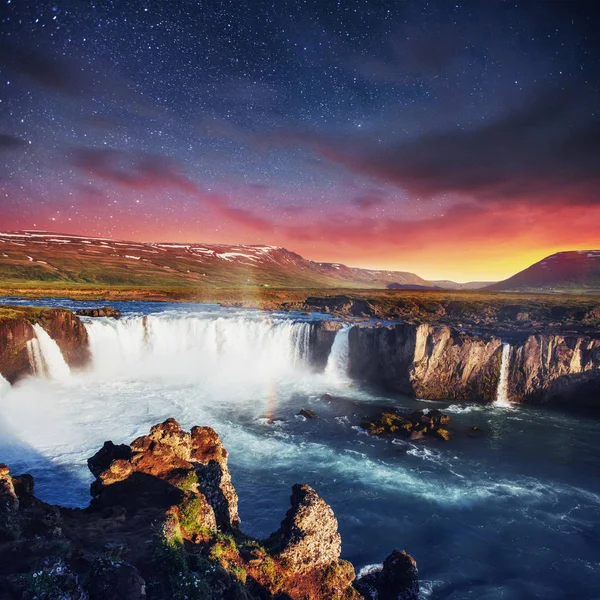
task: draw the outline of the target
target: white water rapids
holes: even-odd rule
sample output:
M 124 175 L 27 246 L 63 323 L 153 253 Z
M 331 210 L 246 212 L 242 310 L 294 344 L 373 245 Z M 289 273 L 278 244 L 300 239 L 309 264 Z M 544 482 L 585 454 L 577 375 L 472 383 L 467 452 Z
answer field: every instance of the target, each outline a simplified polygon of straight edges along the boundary
M 338 520 L 343 541 L 343 555 L 358 567 L 382 561 L 393 548 L 406 548 L 418 561 L 420 573 L 435 597 L 462 600 L 466 597 L 563 600 L 574 590 L 580 599 L 596 587 L 600 550 L 594 542 L 600 499 L 596 476 L 600 451 L 596 423 L 528 408 L 462 407 L 452 413 L 451 428 L 457 429 L 450 442 L 393 440 L 368 436 L 359 426 L 366 413 L 394 406 L 405 412 L 431 408 L 432 404 L 397 396 L 391 397 L 350 385 L 348 374 L 349 327 L 337 331 L 325 369 L 321 372 L 311 364 L 311 344 L 316 340 L 314 319 L 213 307 L 142 307 L 122 304 L 122 319 L 85 319 L 92 355 L 91 368 L 69 373 L 62 367 L 57 345 L 39 332 L 29 347 L 41 375 L 25 378 L 11 388 L 0 378 L 0 462 L 8 464 L 13 474 L 28 472 L 34 475 L 36 495 L 45 501 L 70 506 L 87 506 L 92 477 L 86 462 L 107 440 L 126 444 L 168 417 L 174 417 L 187 429 L 195 425 L 214 426 L 228 451 L 233 482 L 239 495 L 243 531 L 262 539 L 276 529 L 289 507 L 290 488 L 295 483 L 309 483 L 331 505 Z M 504 347 L 498 400 L 507 399 L 510 348 Z M 463 435 L 476 424 L 485 433 L 479 439 Z M 298 413 L 302 407 L 315 411 L 319 417 L 305 420 Z M 569 568 L 556 570 L 555 564 L 567 564 Z

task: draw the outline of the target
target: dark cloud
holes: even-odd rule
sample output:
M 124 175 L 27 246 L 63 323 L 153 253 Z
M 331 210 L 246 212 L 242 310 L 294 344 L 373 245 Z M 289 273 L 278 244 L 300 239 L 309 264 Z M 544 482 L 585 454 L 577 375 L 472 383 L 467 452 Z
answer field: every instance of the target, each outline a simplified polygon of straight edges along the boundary
M 177 164 L 163 156 L 136 153 L 129 153 L 113 149 L 78 148 L 71 153 L 73 164 L 90 176 L 97 178 L 107 183 L 142 192 L 149 191 L 178 191 L 188 195 L 230 220 L 252 229 L 264 231 L 274 227 L 271 221 L 257 215 L 248 209 L 232 206 L 229 199 L 224 195 L 206 190 L 182 173 Z
M 387 46 L 387 51 L 378 56 L 359 56 L 352 61 L 359 73 L 368 79 L 400 84 L 407 82 L 407 78 L 426 78 L 438 76 L 451 67 L 461 55 L 460 40 L 457 35 L 448 29 L 439 32 L 434 36 L 422 29 L 405 27 L 394 35 L 390 36 Z
M 73 96 L 79 95 L 88 87 L 87 82 L 81 74 L 81 70 L 76 68 L 73 64 L 47 51 L 42 51 L 34 48 L 0 43 L 0 65 L 9 69 L 15 73 L 26 76 L 39 85 L 56 92 Z
M 474 128 L 449 130 L 394 144 L 382 145 L 363 137 L 352 142 L 303 136 L 312 141 L 318 152 L 356 172 L 360 172 L 394 184 L 411 194 L 424 199 L 447 194 L 472 197 L 480 201 L 517 199 L 544 202 L 563 201 L 593 203 L 599 202 L 598 186 L 600 182 L 600 115 L 595 110 L 594 98 L 587 97 L 578 90 L 567 92 L 552 90 L 536 98 L 526 105 L 496 120 Z
M 81 148 L 72 151 L 72 159 L 74 164 L 89 175 L 96 177 L 106 182 L 138 190 L 169 189 L 175 189 L 189 194 L 196 195 L 200 193 L 198 186 L 183 174 L 173 162 L 162 156 L 147 154 L 134 154 L 112 149 Z
M 20 138 L 9 134 L 0 133 L 0 151 L 5 150 L 12 150 L 19 149 L 25 146 L 26 142 Z
M 380 195 L 374 192 L 368 192 L 370 193 L 363 194 L 354 199 L 353 202 L 359 209 L 366 211 L 372 208 L 376 207 L 381 206 L 385 203 L 385 199 Z

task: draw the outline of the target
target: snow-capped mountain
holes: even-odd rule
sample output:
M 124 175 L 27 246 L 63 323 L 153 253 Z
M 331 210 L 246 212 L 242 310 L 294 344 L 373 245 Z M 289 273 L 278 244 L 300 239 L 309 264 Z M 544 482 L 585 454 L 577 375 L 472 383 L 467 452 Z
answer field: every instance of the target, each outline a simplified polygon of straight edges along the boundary
M 119 241 L 106 238 L 96 238 L 39 231 L 0 232 L 0 278 L 5 281 L 67 282 L 85 284 L 185 287 L 189 286 L 226 287 L 264 286 L 296 288 L 345 287 L 379 288 L 412 286 L 429 287 L 434 286 L 413 273 L 352 268 L 341 264 L 313 262 L 282 247 L 262 245 L 241 245 L 162 243 Z

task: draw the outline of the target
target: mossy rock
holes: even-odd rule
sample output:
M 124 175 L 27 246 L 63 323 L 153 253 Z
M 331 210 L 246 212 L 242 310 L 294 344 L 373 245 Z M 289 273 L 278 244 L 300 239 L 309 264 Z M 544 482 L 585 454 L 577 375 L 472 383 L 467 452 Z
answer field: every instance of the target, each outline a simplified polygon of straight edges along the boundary
M 435 434 L 438 438 L 443 440 L 445 441 L 449 441 L 450 439 L 450 435 L 448 431 L 448 430 L 440 428 L 439 428 L 435 430 Z

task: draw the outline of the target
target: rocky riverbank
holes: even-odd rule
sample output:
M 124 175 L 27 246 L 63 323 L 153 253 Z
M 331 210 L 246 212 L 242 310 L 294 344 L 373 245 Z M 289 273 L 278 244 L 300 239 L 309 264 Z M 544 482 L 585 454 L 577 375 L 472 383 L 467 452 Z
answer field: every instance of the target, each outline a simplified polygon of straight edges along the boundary
M 295 485 L 292 490 L 291 506 L 277 531 L 264 541 L 243 534 L 237 511 L 237 496 L 227 467 L 227 453 L 215 431 L 208 427 L 194 427 L 188 434 L 171 418 L 128 445 L 115 445 L 108 441 L 88 462 L 95 479 L 91 488 L 93 499 L 88 509 L 67 509 L 46 504 L 35 498 L 33 480 L 30 475 L 12 476 L 5 465 L 0 465 L 0 587 L 2 600 L 57 598 L 84 600 L 199 599 L 348 599 L 370 598 L 416 600 L 419 588 L 415 561 L 405 552 L 393 551 L 381 568 L 356 581 L 354 566 L 340 558 L 341 541 L 333 511 L 308 485 Z
M 515 403 L 556 404 L 572 408 L 600 408 L 600 335 L 534 334 L 510 343 L 496 335 L 469 332 L 441 324 L 400 323 L 391 325 L 355 323 L 348 333 L 349 353 L 348 373 L 354 381 L 389 391 L 424 399 L 490 403 L 497 401 L 503 360 L 507 360 L 506 401 Z M 312 357 L 316 365 L 322 367 L 331 349 L 337 332 L 346 325 L 341 322 L 322 322 L 313 333 Z M 509 351 L 504 353 L 506 343 Z
M 55 341 L 68 365 L 73 368 L 79 368 L 88 364 L 90 357 L 87 331 L 80 319 L 69 310 L 56 308 L 9 306 L 0 306 L 0 374 L 12 384 L 27 375 L 34 374 L 36 367 L 32 358 L 32 342 L 38 338 L 34 326 L 39 325 Z
M 516 403 L 557 404 L 571 408 L 600 408 L 600 331 L 564 333 L 551 332 L 539 333 L 493 331 L 491 326 L 485 330 L 455 326 L 440 322 L 382 322 L 347 317 L 343 320 L 322 320 L 311 325 L 307 351 L 311 367 L 318 372 L 326 369 L 338 331 L 349 327 L 347 338 L 347 363 L 343 367 L 353 382 L 423 399 L 489 403 L 499 400 Z M 11 383 L 31 374 L 41 374 L 47 366 L 36 352 L 43 340 L 37 338 L 46 333 L 57 346 L 69 368 L 84 368 L 90 361 L 88 334 L 84 323 L 70 310 L 0 306 L 0 374 Z M 368 311 L 369 303 L 363 301 L 327 310 L 335 315 Z M 109 307 L 79 311 L 84 316 L 119 316 L 119 311 Z M 320 305 L 312 309 L 326 310 L 328 306 Z M 500 386 L 503 373 L 506 381 Z

